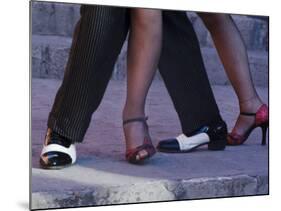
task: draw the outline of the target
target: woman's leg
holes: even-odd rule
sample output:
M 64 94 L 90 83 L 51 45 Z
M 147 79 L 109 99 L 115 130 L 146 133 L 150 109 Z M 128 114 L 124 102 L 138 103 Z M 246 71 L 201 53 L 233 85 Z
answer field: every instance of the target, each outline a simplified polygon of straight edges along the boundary
M 145 117 L 145 102 L 148 91 L 156 71 L 161 50 L 162 36 L 162 16 L 160 10 L 138 9 L 131 9 L 131 30 L 129 35 L 128 48 L 128 61 L 127 66 L 128 70 L 127 79 L 127 97 L 123 112 L 123 120 L 139 117 Z M 126 147 L 127 151 L 131 150 L 138 146 L 142 145 L 146 132 L 145 125 L 138 122 L 132 122 L 129 124 L 124 125 L 124 131 L 126 142 Z M 146 156 L 147 152 L 145 150 L 141 150 L 138 156 Z
M 246 112 L 255 113 L 260 107 L 263 104 L 256 91 L 252 80 L 251 76 L 246 48 L 242 38 L 237 28 L 230 15 L 224 14 L 198 13 L 211 35 L 219 55 L 229 79 L 237 95 L 239 102 L 240 112 Z M 252 116 L 239 115 L 237 121 L 233 130 L 238 134 L 244 134 L 254 122 L 254 117 Z

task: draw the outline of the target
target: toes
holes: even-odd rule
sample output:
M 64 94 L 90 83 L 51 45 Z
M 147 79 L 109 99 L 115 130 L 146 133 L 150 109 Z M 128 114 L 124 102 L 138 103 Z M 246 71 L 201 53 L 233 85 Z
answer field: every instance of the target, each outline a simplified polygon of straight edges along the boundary
M 140 150 L 138 153 L 137 157 L 138 159 L 142 159 L 148 156 L 149 154 L 146 150 L 142 149 L 144 150 Z

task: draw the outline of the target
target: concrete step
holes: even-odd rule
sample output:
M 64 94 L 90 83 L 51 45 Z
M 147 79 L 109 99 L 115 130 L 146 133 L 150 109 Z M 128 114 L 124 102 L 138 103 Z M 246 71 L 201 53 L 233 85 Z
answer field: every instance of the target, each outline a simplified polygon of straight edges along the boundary
M 62 79 L 70 48 L 72 39 L 68 37 L 58 36 L 50 36 L 32 35 L 32 76 L 39 78 L 51 78 Z M 202 53 L 205 64 L 210 80 L 211 84 L 216 85 L 224 85 L 229 83 L 222 65 L 214 48 L 212 47 L 202 47 Z M 268 51 L 248 51 L 249 59 L 254 82 L 257 86 L 268 86 Z M 126 77 L 126 61 L 127 43 L 125 43 L 117 61 L 115 67 L 112 77 L 113 79 L 122 80 Z M 159 73 L 156 74 L 156 80 L 161 80 Z
M 39 184 L 40 179 L 44 181 L 49 190 L 36 191 L 32 193 L 32 209 L 43 209 L 86 206 L 111 205 L 134 203 L 168 201 L 225 197 L 264 195 L 268 194 L 268 176 L 264 175 L 257 175 L 253 176 L 245 175 L 226 176 L 176 180 L 159 180 L 155 179 L 139 178 L 135 176 L 125 176 L 121 174 L 103 172 L 93 168 L 87 172 L 82 168 L 72 166 L 71 171 L 49 172 L 47 173 L 39 169 L 33 169 L 33 181 L 34 185 Z M 69 180 L 68 184 L 74 183 L 76 188 L 66 190 L 64 189 L 51 188 L 56 185 L 56 187 L 67 184 L 62 180 Z M 102 179 L 112 181 L 116 182 L 112 184 L 102 184 Z M 74 171 L 79 172 L 77 176 L 69 178 L 70 174 L 74 174 Z M 86 176 L 88 184 L 83 181 L 81 182 L 81 176 L 84 181 Z M 111 166 L 119 165 L 115 163 L 111 163 Z M 96 166 L 96 159 L 92 165 Z M 124 184 L 121 181 L 126 180 Z M 106 164 L 106 161 L 101 164 Z
M 67 61 L 72 40 L 72 38 L 70 38 L 59 36 L 43 36 L 33 35 L 32 38 L 32 76 L 40 78 L 53 78 L 62 79 L 64 72 L 65 66 Z
M 265 17 L 262 18 L 259 16 L 233 15 L 232 17 L 238 28 L 242 36 L 248 50 L 255 51 L 255 50 L 262 51 L 268 51 L 268 19 Z M 205 27 L 200 17 L 195 14 L 197 13 L 191 12 L 187 12 L 188 16 L 193 24 L 194 28 L 196 32 L 201 46 L 204 47 L 213 47 L 213 42 L 211 37 L 208 31 Z
M 223 151 L 209 151 L 205 145 L 191 153 L 158 153 L 145 165 L 138 166 L 126 163 L 124 153 L 125 145 L 121 117 L 126 95 L 126 81 L 117 81 L 111 80 L 105 94 L 101 104 L 94 114 L 84 140 L 82 144 L 77 145 L 77 152 L 78 158 L 75 165 L 61 170 L 53 171 L 40 169 L 38 160 L 45 134 L 48 115 L 53 103 L 54 98 L 61 81 L 48 79 L 36 79 L 32 78 L 32 157 L 31 161 L 32 171 L 32 209 L 39 209 L 116 204 L 158 201 L 222 197 L 268 194 L 268 146 L 260 146 L 261 137 L 260 130 L 255 130 L 244 145 L 233 147 L 229 146 Z M 164 138 L 173 137 L 181 133 L 180 123 L 170 98 L 162 81 L 154 81 L 147 97 L 146 112 L 149 116 L 148 124 L 154 145 Z M 235 94 L 230 86 L 212 86 L 222 116 L 228 125 L 229 131 L 234 126 L 239 109 Z M 264 102 L 268 103 L 268 89 L 259 87 L 257 91 Z
M 64 36 L 71 37 L 72 35 L 74 26 L 80 16 L 79 11 L 80 5 L 78 4 L 50 3 L 44 2 L 32 2 L 32 34 L 37 35 L 45 35 Z M 236 22 L 239 29 L 245 41 L 246 45 L 249 50 L 268 50 L 268 23 L 267 19 L 262 19 L 255 16 L 233 15 L 234 21 Z M 194 26 L 200 41 L 201 45 L 204 47 L 208 47 L 212 46 L 212 41 L 209 35 L 200 18 L 193 12 L 187 12 Z
M 32 1 L 32 34 L 41 35 L 48 35 L 63 36 L 72 37 L 74 27 L 80 16 L 80 5 L 78 4 L 59 3 L 45 2 L 36 2 Z
M 203 58 L 208 75 L 210 81 L 212 85 L 229 85 L 230 83 L 227 77 L 222 64 L 217 53 L 216 49 L 212 48 L 204 47 L 205 48 L 201 48 Z M 257 86 L 261 86 L 266 87 L 268 86 L 268 54 L 267 52 L 255 51 L 248 51 L 248 55 L 250 66 L 250 68 L 254 84 Z

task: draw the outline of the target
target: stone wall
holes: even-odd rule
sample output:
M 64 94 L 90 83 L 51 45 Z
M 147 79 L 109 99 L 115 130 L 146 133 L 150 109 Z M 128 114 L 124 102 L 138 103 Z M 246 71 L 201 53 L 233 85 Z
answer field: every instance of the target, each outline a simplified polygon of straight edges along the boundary
M 33 2 L 32 5 L 32 76 L 39 78 L 53 78 L 62 79 L 64 70 L 68 55 L 72 39 L 73 29 L 79 17 L 80 5 L 76 4 Z M 248 54 L 253 78 L 255 84 L 261 86 L 268 86 L 268 19 L 264 17 L 232 15 L 243 37 L 248 50 Z M 200 18 L 194 12 L 187 12 L 198 36 L 205 64 L 211 83 L 223 85 L 229 83 L 215 49 L 210 35 L 204 26 Z M 113 79 L 123 80 L 126 76 L 126 51 L 127 43 L 125 43 L 114 68 Z M 155 80 L 162 80 L 158 72 Z

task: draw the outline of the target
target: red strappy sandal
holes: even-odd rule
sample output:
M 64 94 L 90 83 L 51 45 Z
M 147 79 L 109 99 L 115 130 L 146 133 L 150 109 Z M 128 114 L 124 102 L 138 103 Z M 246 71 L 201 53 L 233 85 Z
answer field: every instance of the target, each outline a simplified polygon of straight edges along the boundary
M 227 144 L 230 145 L 240 145 L 244 143 L 247 139 L 251 133 L 255 128 L 260 127 L 262 130 L 262 140 L 261 144 L 264 145 L 266 144 L 266 133 L 268 128 L 269 122 L 269 115 L 268 108 L 266 104 L 263 104 L 258 110 L 256 113 L 251 113 L 241 112 L 240 115 L 253 116 L 255 117 L 255 123 L 243 134 L 239 134 L 232 132 L 228 134 L 227 140 Z
M 146 122 L 146 120 L 149 118 L 145 117 L 137 117 L 139 118 L 134 118 L 128 119 L 123 121 L 123 126 L 129 123 L 134 122 L 141 122 L 144 124 L 145 128 L 145 135 L 144 139 L 143 144 L 135 148 L 126 151 L 126 160 L 130 163 L 136 164 L 140 164 L 142 163 L 151 157 L 156 153 L 156 151 L 152 143 L 151 139 L 149 135 L 148 126 Z M 145 151 L 146 151 L 145 155 L 142 155 L 140 152 L 144 150 Z

